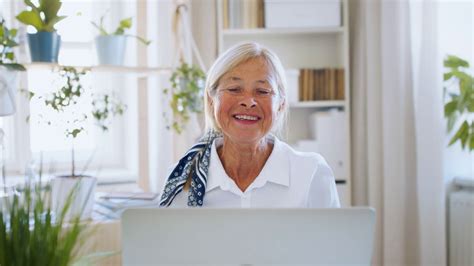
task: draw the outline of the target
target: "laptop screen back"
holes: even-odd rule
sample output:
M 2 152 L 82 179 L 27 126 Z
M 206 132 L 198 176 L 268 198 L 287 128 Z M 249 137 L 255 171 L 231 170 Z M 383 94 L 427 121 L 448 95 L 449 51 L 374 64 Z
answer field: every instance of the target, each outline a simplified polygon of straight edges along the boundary
M 375 210 L 368 208 L 350 208 L 346 209 L 132 209 L 125 211 L 122 217 L 122 256 L 124 265 L 165 265 L 174 264 L 197 265 L 252 264 L 321 265 L 335 264 L 346 265 L 369 265 L 372 253 L 375 218 Z

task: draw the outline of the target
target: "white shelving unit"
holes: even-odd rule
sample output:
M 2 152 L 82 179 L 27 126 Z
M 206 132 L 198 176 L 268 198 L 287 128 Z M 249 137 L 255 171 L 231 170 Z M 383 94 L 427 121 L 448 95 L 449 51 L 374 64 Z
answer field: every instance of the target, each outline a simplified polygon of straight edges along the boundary
M 351 171 L 350 142 L 351 131 L 350 122 L 350 88 L 349 79 L 350 75 L 349 52 L 348 0 L 341 0 L 341 26 L 339 27 L 269 29 L 265 28 L 249 29 L 223 29 L 223 0 L 217 0 L 217 22 L 218 52 L 221 53 L 233 45 L 245 41 L 254 41 L 262 44 L 273 50 L 280 58 L 286 69 L 321 68 L 344 68 L 345 100 L 299 102 L 290 104 L 290 111 L 286 141 L 292 145 L 298 141 L 311 139 L 310 116 L 316 112 L 336 108 L 345 112 L 347 130 L 343 133 L 347 143 L 345 160 L 348 176 L 336 176 L 339 192 L 343 206 L 351 206 L 351 179 L 350 175 Z

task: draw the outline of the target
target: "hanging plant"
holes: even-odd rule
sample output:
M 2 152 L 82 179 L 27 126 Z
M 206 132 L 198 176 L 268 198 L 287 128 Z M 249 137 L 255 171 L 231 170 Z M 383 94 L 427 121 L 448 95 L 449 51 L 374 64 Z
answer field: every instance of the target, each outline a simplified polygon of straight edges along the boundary
M 172 74 L 170 79 L 171 85 L 171 89 L 164 89 L 164 92 L 167 96 L 169 93 L 171 99 L 169 103 L 172 110 L 173 117 L 171 122 L 167 120 L 167 128 L 175 130 L 179 135 L 183 130 L 188 121 L 191 113 L 199 113 L 203 112 L 205 74 L 201 69 L 195 66 L 191 66 L 183 62 Z M 166 119 L 168 117 L 164 114 Z
M 99 96 L 98 96 L 93 100 L 92 105 L 93 106 L 92 115 L 96 121 L 96 124 L 104 131 L 108 131 L 110 125 L 113 117 L 123 114 L 128 107 L 123 103 L 116 97 L 113 95 L 104 94 Z

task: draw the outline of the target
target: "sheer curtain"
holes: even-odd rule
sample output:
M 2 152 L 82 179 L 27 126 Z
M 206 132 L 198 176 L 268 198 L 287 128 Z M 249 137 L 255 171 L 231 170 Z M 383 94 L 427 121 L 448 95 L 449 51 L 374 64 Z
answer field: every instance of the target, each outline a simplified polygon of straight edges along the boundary
M 442 150 L 443 140 L 441 83 L 440 60 L 437 53 L 436 36 L 437 26 L 436 3 L 432 1 L 351 1 L 352 104 L 353 108 L 352 116 L 353 192 L 355 205 L 370 205 L 377 209 L 377 222 L 373 265 L 442 265 L 446 263 L 444 203 L 444 189 L 442 173 Z

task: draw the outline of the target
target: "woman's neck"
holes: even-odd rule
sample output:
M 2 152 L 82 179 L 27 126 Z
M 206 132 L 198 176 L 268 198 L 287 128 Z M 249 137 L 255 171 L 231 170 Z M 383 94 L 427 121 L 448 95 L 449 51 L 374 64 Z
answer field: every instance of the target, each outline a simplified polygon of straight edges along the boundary
M 267 139 L 263 139 L 256 143 L 245 143 L 245 144 L 233 142 L 224 136 L 223 145 L 218 147 L 217 151 L 225 171 L 229 177 L 233 179 L 241 191 L 245 191 L 256 178 L 259 175 L 272 151 L 273 147 L 273 143 Z

